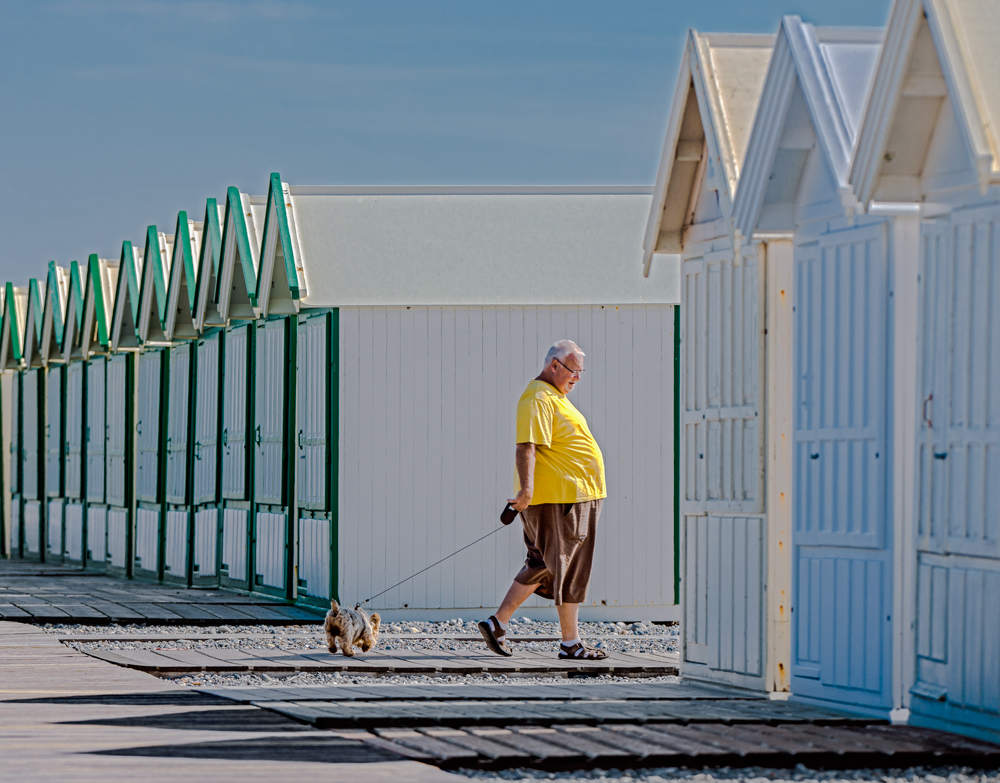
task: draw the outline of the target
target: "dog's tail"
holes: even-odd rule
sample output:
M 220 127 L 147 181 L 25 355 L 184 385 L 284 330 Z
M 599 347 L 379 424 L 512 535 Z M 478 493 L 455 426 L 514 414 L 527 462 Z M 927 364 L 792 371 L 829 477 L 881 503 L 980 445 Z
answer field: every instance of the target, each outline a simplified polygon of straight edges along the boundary
M 331 610 L 335 613 L 339 612 L 340 608 L 338 603 L 335 599 L 331 599 Z
M 372 626 L 374 632 L 377 632 L 380 626 L 380 617 L 378 613 L 373 613 L 370 618 Z

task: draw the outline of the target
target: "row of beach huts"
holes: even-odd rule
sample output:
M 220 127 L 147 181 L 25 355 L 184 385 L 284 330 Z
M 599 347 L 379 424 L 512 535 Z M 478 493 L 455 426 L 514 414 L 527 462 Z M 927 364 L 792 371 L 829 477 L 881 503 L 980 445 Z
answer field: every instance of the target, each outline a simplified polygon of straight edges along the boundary
M 513 404 L 551 342 L 570 336 L 587 352 L 587 377 L 573 394 L 606 454 L 609 491 L 586 618 L 681 620 L 682 674 L 1000 740 L 1000 57 L 1000 7 L 992 0 L 895 0 L 886 30 L 820 28 L 786 16 L 776 35 L 689 34 L 655 188 L 389 189 L 294 187 L 272 174 L 266 198 L 230 190 L 224 203 L 209 200 L 203 217 L 180 213 L 171 234 L 150 226 L 142 243 L 124 242 L 120 258 L 49 266 L 47 277 L 5 290 L 1 332 L 5 544 L 15 557 L 59 560 L 126 576 L 265 593 L 305 603 L 362 600 L 492 529 L 513 481 Z M 519 536 L 506 531 L 376 600 L 382 611 L 431 616 L 494 606 L 523 555 Z

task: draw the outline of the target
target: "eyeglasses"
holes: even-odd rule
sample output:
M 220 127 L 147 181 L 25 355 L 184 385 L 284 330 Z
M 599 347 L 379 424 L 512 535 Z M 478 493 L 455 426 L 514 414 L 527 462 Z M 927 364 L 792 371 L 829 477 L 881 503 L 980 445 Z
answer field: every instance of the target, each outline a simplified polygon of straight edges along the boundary
M 562 366 L 569 372 L 581 379 L 586 370 L 584 369 L 575 370 L 570 368 L 557 358 L 554 357 L 557 362 Z

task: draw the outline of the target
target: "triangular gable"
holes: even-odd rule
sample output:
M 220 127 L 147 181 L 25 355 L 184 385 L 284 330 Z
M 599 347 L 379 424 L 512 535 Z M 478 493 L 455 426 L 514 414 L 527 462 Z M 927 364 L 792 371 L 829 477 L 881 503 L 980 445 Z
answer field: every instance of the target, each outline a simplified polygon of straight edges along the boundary
M 37 367 L 42 365 L 41 353 L 39 349 L 42 335 L 45 294 L 45 285 L 40 285 L 38 279 L 32 278 L 29 281 L 22 354 L 26 367 Z
M 0 370 L 13 370 L 19 367 L 22 357 L 22 337 L 27 305 L 27 290 L 21 287 L 15 288 L 12 283 L 7 282 L 4 287 L 3 305 L 0 338 Z
M 122 248 L 115 290 L 111 337 L 111 350 L 116 352 L 120 350 L 138 348 L 140 344 L 136 326 L 139 314 L 138 309 L 140 298 L 140 284 L 143 264 L 142 257 L 130 241 L 124 241 Z
M 95 254 L 90 254 L 88 261 L 79 352 L 82 358 L 87 358 L 93 353 L 106 353 L 110 346 L 114 308 L 114 300 L 119 268 L 113 262 L 100 258 Z
M 231 319 L 250 320 L 256 317 L 250 292 L 256 292 L 259 244 L 248 196 L 239 192 L 237 188 L 229 187 L 227 196 L 220 251 L 220 267 L 214 295 L 209 298 L 205 312 L 204 325 L 224 324 Z
M 66 305 L 65 324 L 61 350 L 64 363 L 76 358 L 82 358 L 79 350 L 81 335 L 87 279 L 89 272 L 87 265 L 83 265 L 82 272 L 79 263 L 72 260 L 69 270 L 69 284 Z
M 721 211 L 731 230 L 731 205 L 754 115 L 774 41 L 771 35 L 700 34 L 692 30 L 689 34 L 671 110 L 644 242 L 644 273 L 648 276 L 653 253 L 678 253 L 682 252 L 683 232 L 690 221 L 691 206 L 700 182 L 707 169 L 711 170 L 717 184 Z
M 933 156 L 942 152 L 934 144 L 943 123 L 956 123 L 955 140 L 967 155 L 968 173 L 945 187 L 978 184 L 983 192 L 990 184 L 1000 184 L 1000 59 L 995 54 L 1000 30 L 1000 5 L 993 0 L 896 0 L 891 11 L 882 53 L 878 64 L 850 172 L 850 182 L 861 201 L 918 201 L 927 190 Z
M 297 267 L 302 266 L 297 251 L 294 225 L 291 208 L 292 204 L 287 183 L 282 182 L 279 174 L 271 173 L 263 223 L 263 231 L 259 272 L 253 303 L 264 317 L 270 314 L 293 314 L 298 312 L 299 300 L 304 293 L 300 288 L 300 279 Z
M 202 227 L 188 219 L 186 211 L 181 211 L 178 215 L 173 244 L 173 256 L 170 266 L 170 274 L 165 310 L 164 333 L 169 341 L 178 338 L 193 339 L 198 335 L 193 319 L 199 259 L 199 249 Z
M 797 202 L 809 169 L 816 166 L 830 184 L 840 208 L 850 214 L 861 211 L 846 179 L 857 128 L 883 35 L 877 28 L 817 28 L 794 16 L 786 16 L 782 21 L 763 88 L 733 206 L 735 233 L 747 238 L 755 231 L 792 231 L 795 226 Z
M 220 272 L 221 234 L 221 222 L 224 218 L 223 208 L 218 206 L 215 198 L 208 198 L 206 205 L 205 216 L 200 237 L 200 248 L 194 299 L 194 323 L 197 331 L 202 332 L 206 327 L 222 325 L 224 323 L 219 316 L 216 308 L 209 309 L 209 302 L 214 299 L 218 276 Z
M 162 232 L 158 232 L 156 226 L 148 226 L 143 255 L 141 275 L 139 305 L 136 323 L 138 336 L 141 343 L 161 343 L 168 342 L 163 327 L 166 318 L 166 309 L 173 239 Z
M 69 282 L 68 270 L 50 261 L 42 319 L 42 335 L 39 347 L 43 363 L 62 360 L 62 345 L 65 328 L 65 316 Z

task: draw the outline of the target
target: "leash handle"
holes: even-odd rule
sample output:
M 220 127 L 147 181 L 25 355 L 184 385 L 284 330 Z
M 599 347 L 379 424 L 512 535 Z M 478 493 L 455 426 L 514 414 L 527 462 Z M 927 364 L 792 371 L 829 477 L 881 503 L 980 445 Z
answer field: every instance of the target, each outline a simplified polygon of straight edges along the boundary
M 504 526 L 511 524 L 515 520 L 519 513 L 508 502 L 500 515 L 500 520 Z

